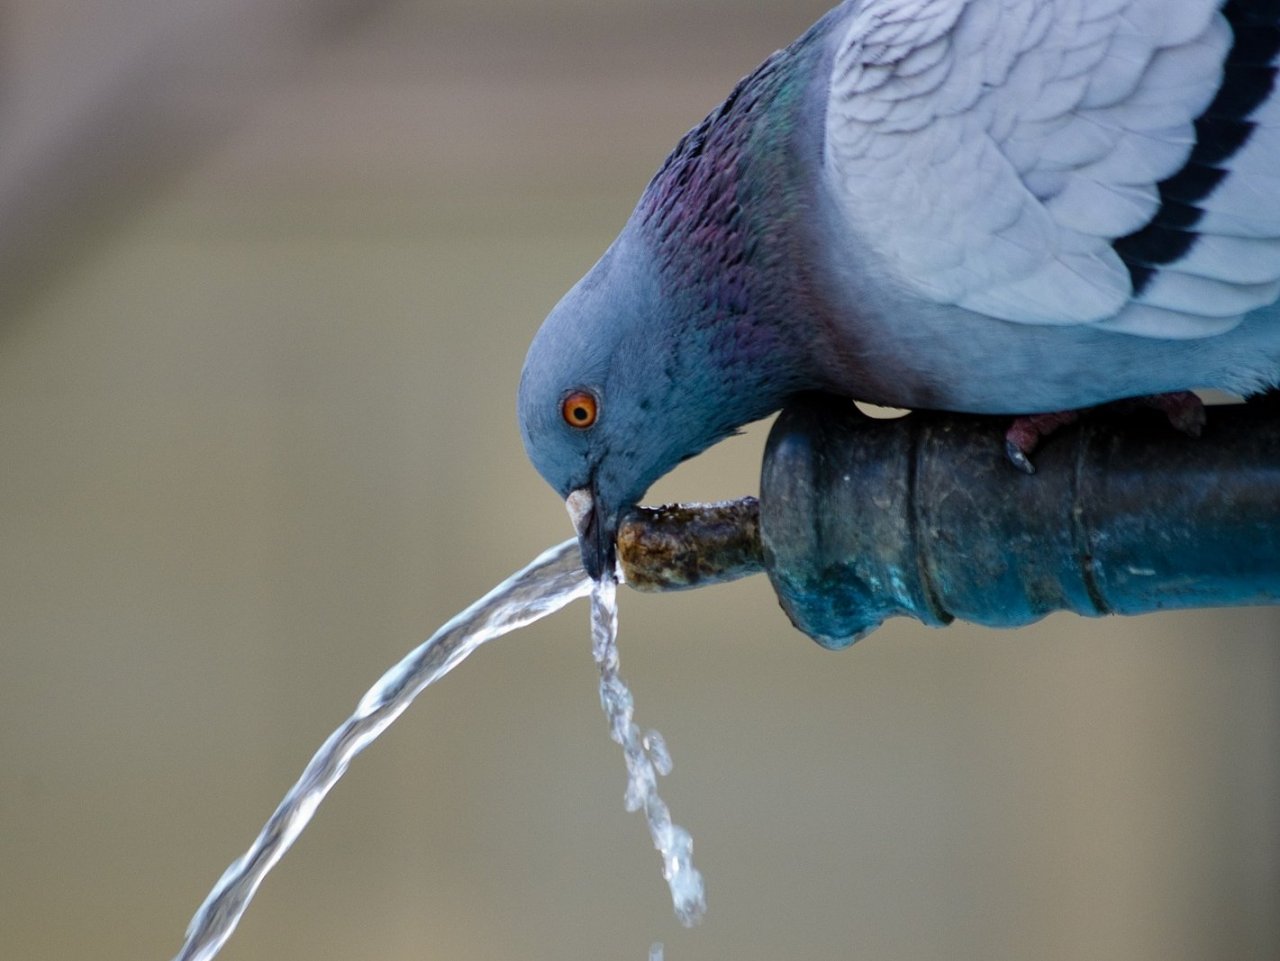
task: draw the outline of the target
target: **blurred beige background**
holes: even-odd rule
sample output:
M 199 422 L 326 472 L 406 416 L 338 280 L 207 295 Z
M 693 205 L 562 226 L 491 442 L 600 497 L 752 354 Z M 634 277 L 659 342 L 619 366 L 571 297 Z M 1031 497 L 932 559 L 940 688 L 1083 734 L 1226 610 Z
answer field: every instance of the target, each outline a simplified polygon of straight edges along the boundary
M 315 748 L 380 673 L 446 618 L 570 530 L 560 505 L 525 461 L 514 424 L 513 395 L 524 348 L 544 313 L 608 243 L 666 150 L 762 58 L 824 12 L 823 0 L 294 3 L 9 0 L 0 19 L 0 958 L 169 959 L 205 891 L 249 842 Z M 1092 621 L 1063 616 L 1015 633 L 893 623 L 844 654 L 828 654 L 790 629 L 763 579 L 679 596 L 622 595 L 622 666 L 637 695 L 639 723 L 662 729 L 677 761 L 663 793 L 693 835 L 711 906 L 700 929 L 679 929 L 640 817 L 622 811 L 623 763 L 598 708 L 583 604 L 485 649 L 425 696 L 355 765 L 266 885 L 222 955 L 227 961 L 641 958 L 661 939 L 668 959 L 1264 961 L 1280 956 L 1280 611 L 1251 610 Z M 723 498 L 755 490 L 762 430 L 684 466 L 653 498 Z

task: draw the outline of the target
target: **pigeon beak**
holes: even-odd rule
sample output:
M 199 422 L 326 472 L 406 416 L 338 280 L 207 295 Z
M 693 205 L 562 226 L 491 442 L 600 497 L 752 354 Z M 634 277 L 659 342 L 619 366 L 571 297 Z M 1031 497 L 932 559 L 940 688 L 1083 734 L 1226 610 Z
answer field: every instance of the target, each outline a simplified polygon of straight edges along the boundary
M 598 581 L 607 573 L 613 574 L 616 560 L 616 520 L 602 517 L 596 496 L 590 487 L 583 487 L 571 492 L 566 499 L 565 504 L 577 534 L 584 567 L 591 578 Z

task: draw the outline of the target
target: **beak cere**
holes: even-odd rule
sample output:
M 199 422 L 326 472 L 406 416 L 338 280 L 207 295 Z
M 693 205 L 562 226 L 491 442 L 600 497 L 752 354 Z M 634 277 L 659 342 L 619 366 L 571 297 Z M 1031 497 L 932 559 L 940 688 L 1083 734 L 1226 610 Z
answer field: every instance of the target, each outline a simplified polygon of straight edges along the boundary
M 599 511 L 595 495 L 591 488 L 583 487 L 571 492 L 566 499 L 565 505 L 577 534 L 585 570 L 592 579 L 599 581 L 606 572 L 612 573 L 615 562 L 615 550 L 613 524 L 606 522 Z

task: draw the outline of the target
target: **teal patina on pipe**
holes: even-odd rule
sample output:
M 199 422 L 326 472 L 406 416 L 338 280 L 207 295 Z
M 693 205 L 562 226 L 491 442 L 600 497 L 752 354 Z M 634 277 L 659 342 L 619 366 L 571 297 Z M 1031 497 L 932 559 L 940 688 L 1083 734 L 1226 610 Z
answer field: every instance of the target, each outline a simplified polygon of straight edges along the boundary
M 1173 432 L 1154 412 L 1099 414 L 1053 436 L 1037 454 L 1038 473 L 1031 478 L 1012 470 L 1002 454 L 1000 420 L 918 412 L 893 422 L 869 419 L 844 400 L 814 394 L 784 410 L 770 435 L 762 471 L 760 521 L 765 568 L 785 611 L 798 628 L 832 650 L 846 647 L 892 616 L 907 616 L 938 626 L 957 618 L 995 627 L 1020 626 L 1062 609 L 1084 615 L 1137 614 L 1167 609 L 1280 603 L 1280 405 L 1273 394 L 1245 405 L 1212 408 L 1203 437 L 1191 439 Z

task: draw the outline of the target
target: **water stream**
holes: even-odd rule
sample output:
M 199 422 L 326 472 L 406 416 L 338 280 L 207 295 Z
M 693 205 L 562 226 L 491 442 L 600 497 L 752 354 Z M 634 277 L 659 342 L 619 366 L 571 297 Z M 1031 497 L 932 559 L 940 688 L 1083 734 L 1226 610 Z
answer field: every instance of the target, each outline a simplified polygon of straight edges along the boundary
M 657 775 L 670 771 L 670 756 L 656 731 L 642 735 L 633 721 L 633 696 L 618 675 L 616 582 L 608 578 L 594 585 L 582 569 L 576 538 L 550 549 L 442 626 L 435 634 L 386 672 L 359 702 L 354 713 L 322 744 L 247 851 L 227 868 L 191 920 L 184 944 L 173 961 L 211 961 L 232 933 L 264 878 L 297 839 L 326 795 L 346 771 L 352 759 L 389 727 L 421 691 L 451 670 L 483 643 L 538 620 L 591 593 L 592 647 L 601 675 L 601 699 L 614 739 L 622 745 L 628 768 L 627 809 L 645 811 L 653 841 L 663 858 L 663 870 L 671 889 L 677 916 L 686 926 L 697 922 L 706 908 L 701 877 L 691 864 L 691 840 L 686 830 L 672 824 L 668 808 L 656 792 Z
M 583 571 L 576 538 L 550 549 L 442 626 L 435 634 L 385 673 L 360 701 L 354 713 L 320 747 L 247 851 L 229 866 L 195 914 L 187 930 L 186 941 L 173 961 L 208 961 L 215 956 L 235 928 L 264 877 L 293 844 L 331 788 L 343 776 L 351 760 L 383 732 L 426 687 L 450 671 L 482 643 L 539 620 L 591 591 L 591 582 Z
M 663 873 L 670 888 L 676 915 L 686 927 L 700 922 L 706 908 L 704 885 L 700 874 L 692 863 L 692 839 L 688 831 L 672 822 L 668 807 L 657 792 L 657 776 L 668 774 L 672 768 L 671 757 L 660 734 L 653 730 L 643 734 L 633 720 L 634 701 L 630 691 L 618 673 L 616 581 L 606 577 L 594 584 L 591 593 L 591 626 L 593 654 L 599 670 L 601 704 L 609 721 L 612 738 L 622 746 L 628 772 L 625 806 L 628 811 L 644 810 L 653 844 L 663 858 Z

